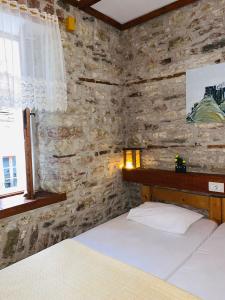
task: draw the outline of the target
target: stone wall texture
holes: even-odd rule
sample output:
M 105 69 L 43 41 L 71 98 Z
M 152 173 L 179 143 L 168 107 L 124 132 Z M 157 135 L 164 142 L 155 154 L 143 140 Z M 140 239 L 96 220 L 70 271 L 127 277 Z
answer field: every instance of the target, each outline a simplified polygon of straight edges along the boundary
M 203 124 L 199 125 L 185 124 L 185 73 L 187 69 L 225 61 L 225 0 L 202 0 L 178 10 L 121 33 L 115 29 L 59 1 L 55 5 L 50 1 L 30 0 L 30 5 L 38 7 L 45 11 L 57 13 L 61 21 L 69 14 L 77 17 L 77 30 L 73 33 L 66 32 L 62 23 L 61 28 L 66 63 L 68 86 L 68 109 L 67 113 L 47 114 L 38 114 L 37 119 L 37 147 L 36 152 L 38 183 L 42 189 L 67 193 L 67 201 L 8 218 L 0 221 L 0 269 L 64 239 L 78 234 L 127 211 L 130 207 L 139 203 L 138 186 L 124 184 L 121 179 L 122 147 L 127 146 L 144 146 L 144 166 L 170 169 L 174 168 L 174 157 L 177 152 L 186 158 L 190 170 L 225 173 L 225 141 L 223 124 Z
M 30 5 L 38 7 L 51 13 L 56 11 L 61 21 L 69 14 L 77 17 L 77 30 L 73 33 L 66 32 L 62 22 L 61 29 L 66 64 L 68 87 L 68 109 L 66 113 L 43 114 L 36 115 L 37 129 L 36 149 L 37 181 L 41 189 L 52 191 L 66 192 L 68 200 L 59 204 L 52 205 L 12 217 L 0 221 L 0 264 L 1 268 L 26 257 L 66 238 L 75 236 L 80 233 L 127 211 L 130 206 L 127 188 L 121 179 L 122 150 L 124 143 L 122 124 L 121 73 L 121 66 L 122 50 L 120 44 L 120 32 L 108 25 L 91 17 L 72 7 L 59 2 L 55 6 L 51 2 L 31 2 Z
M 125 134 L 126 143 L 130 146 L 138 145 L 147 149 L 144 153 L 144 165 L 156 168 L 174 169 L 174 158 L 177 152 L 186 158 L 188 169 L 201 172 L 212 172 L 225 173 L 225 145 L 224 124 L 187 124 L 185 119 L 186 115 L 186 70 L 210 64 L 221 63 L 225 61 L 225 0 L 202 0 L 178 10 L 154 19 L 140 26 L 135 27 L 123 33 L 124 53 L 124 84 L 124 114 L 126 115 Z

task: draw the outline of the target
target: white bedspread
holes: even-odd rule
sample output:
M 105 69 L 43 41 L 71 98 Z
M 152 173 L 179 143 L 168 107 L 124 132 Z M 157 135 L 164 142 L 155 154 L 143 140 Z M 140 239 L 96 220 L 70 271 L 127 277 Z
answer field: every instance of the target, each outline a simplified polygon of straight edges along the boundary
M 111 258 L 94 251 L 77 242 L 71 240 L 67 240 L 58 244 L 0 271 L 0 299 L 3 300 L 193 300 L 198 299 L 191 295 L 161 280 L 132 267 L 124 264 Z
M 199 246 L 202 243 L 206 240 L 217 227 L 216 223 L 212 221 L 204 219 L 198 221 L 192 225 L 184 235 L 179 235 L 163 232 L 126 219 L 127 214 L 123 215 L 84 233 L 74 239 L 77 240 L 91 248 L 96 250 L 106 255 L 114 258 L 145 271 L 165 280 L 172 274 L 186 261 Z
M 225 300 L 225 224 L 222 224 L 213 234 L 193 255 L 169 280 L 169 282 L 188 291 L 197 295 L 205 300 Z

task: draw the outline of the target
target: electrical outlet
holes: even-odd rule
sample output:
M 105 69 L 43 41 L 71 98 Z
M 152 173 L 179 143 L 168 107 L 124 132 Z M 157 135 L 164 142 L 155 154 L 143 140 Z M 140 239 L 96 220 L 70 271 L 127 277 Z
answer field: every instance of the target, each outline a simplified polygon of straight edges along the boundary
M 224 193 L 224 183 L 210 182 L 209 181 L 208 186 L 209 191 L 213 192 Z

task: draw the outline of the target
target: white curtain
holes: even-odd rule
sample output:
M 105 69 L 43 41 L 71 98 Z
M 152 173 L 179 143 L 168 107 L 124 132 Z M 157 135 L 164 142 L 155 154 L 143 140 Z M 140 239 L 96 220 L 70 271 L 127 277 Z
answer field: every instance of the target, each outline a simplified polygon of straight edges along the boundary
M 42 111 L 65 111 L 67 107 L 67 94 L 64 61 L 62 45 L 58 21 L 57 17 L 45 13 L 41 13 L 35 9 L 29 9 L 24 5 L 20 5 L 14 1 L 0 0 L 0 107 L 21 108 L 28 107 L 31 109 L 36 109 Z

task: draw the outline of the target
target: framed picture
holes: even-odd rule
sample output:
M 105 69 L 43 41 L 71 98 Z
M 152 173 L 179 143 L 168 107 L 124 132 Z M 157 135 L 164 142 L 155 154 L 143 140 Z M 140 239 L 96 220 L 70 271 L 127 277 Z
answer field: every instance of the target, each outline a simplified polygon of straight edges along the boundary
M 221 64 L 211 65 L 187 71 L 186 76 L 186 119 L 188 123 L 209 123 L 213 122 L 218 123 L 225 122 L 225 63 Z

